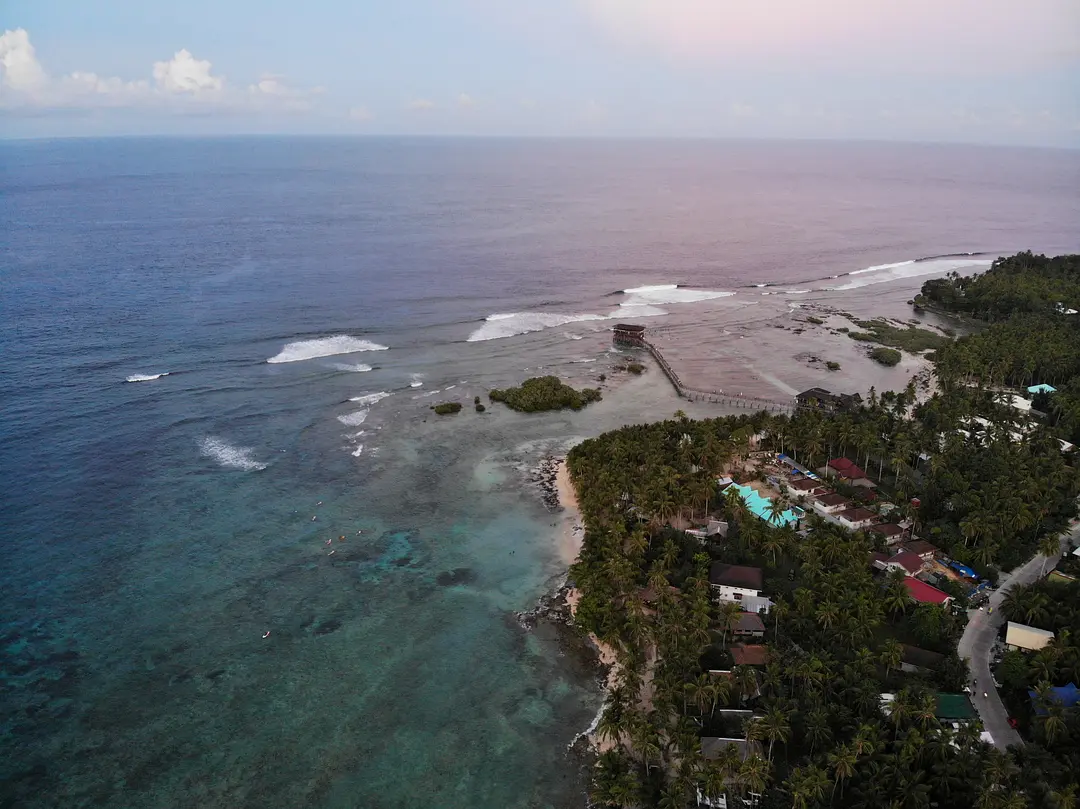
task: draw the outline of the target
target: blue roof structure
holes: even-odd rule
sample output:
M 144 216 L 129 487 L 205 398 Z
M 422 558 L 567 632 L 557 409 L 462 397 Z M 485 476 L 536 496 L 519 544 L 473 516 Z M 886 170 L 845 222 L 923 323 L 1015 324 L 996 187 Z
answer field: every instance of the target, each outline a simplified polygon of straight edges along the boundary
M 949 566 L 961 574 L 961 575 L 969 578 L 978 579 L 978 574 L 971 568 L 957 562 L 950 562 Z
M 1065 708 L 1071 708 L 1076 706 L 1080 701 L 1080 692 L 1075 683 L 1070 683 L 1064 686 L 1050 688 L 1050 701 L 1058 703 Z M 1046 709 L 1036 706 L 1036 713 L 1040 715 L 1047 715 Z M 1028 691 L 1029 696 L 1035 703 L 1036 693 L 1033 689 Z
M 1035 385 L 1029 386 L 1027 389 L 1028 392 L 1033 394 L 1042 393 L 1055 393 L 1057 389 L 1050 385 L 1043 383 Z
M 749 510 L 761 519 L 775 526 L 780 527 L 793 523 L 797 523 L 800 517 L 794 510 L 788 509 L 777 515 L 773 515 L 770 511 L 772 500 L 762 496 L 755 490 L 750 487 L 735 483 L 731 485 L 738 492 Z

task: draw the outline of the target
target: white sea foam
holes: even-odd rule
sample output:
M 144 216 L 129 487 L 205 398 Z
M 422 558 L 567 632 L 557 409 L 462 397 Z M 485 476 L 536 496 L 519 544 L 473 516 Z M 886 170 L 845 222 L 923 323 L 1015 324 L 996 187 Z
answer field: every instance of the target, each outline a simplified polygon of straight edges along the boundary
M 992 259 L 942 259 L 938 260 L 901 262 L 889 265 L 881 265 L 851 272 L 849 275 L 858 277 L 841 285 L 829 288 L 837 291 L 855 289 L 870 285 L 908 278 L 930 275 L 940 275 L 953 271 L 965 271 L 980 268 L 987 268 L 992 264 Z
M 346 335 L 334 335 L 336 336 L 287 343 L 278 354 L 266 361 L 270 363 L 283 363 L 300 361 L 322 357 L 361 352 L 387 350 L 387 346 Z
M 169 375 L 169 371 L 151 375 L 145 374 L 133 374 L 127 377 L 125 381 L 129 383 L 152 381 Z
M 362 454 L 364 449 L 364 445 L 360 443 L 351 454 L 355 457 L 360 457 Z
M 567 332 L 563 332 L 563 336 L 571 340 L 579 340 L 583 339 L 583 335 L 579 335 Z
M 348 372 L 361 373 L 372 371 L 372 366 L 360 363 L 355 364 L 341 363 L 335 363 L 331 366 L 335 369 Z
M 583 364 L 594 363 L 597 361 L 596 358 L 581 358 L 577 359 L 574 359 L 570 361 L 573 364 Z
M 370 410 L 366 408 L 355 412 L 343 415 L 337 417 L 339 422 L 347 426 L 354 427 L 359 426 L 365 422 L 369 414 Z
M 351 398 L 348 401 L 357 403 L 363 406 L 370 406 L 392 395 L 387 392 L 376 392 L 378 393 L 369 394 Z
M 254 450 L 249 448 L 234 446 L 219 438 L 207 436 L 202 439 L 200 446 L 203 455 L 214 459 L 223 467 L 248 471 L 253 471 L 266 469 L 268 464 L 255 460 L 253 456 Z
M 410 375 L 411 382 L 410 383 L 410 387 L 415 388 L 421 387 L 423 384 L 422 380 L 424 375 L 419 373 L 415 373 Z
M 620 307 L 643 306 L 650 306 L 668 304 L 690 303 L 729 297 L 735 294 L 734 292 L 680 287 L 674 284 L 664 284 L 638 287 L 622 290 L 629 297 L 620 303 Z
M 792 289 L 788 290 L 784 290 L 784 294 L 794 295 L 811 293 L 809 292 L 813 291 L 809 289 Z
M 467 337 L 468 342 L 483 341 L 508 337 L 542 330 L 546 328 L 563 325 L 567 323 L 594 320 L 603 320 L 605 316 L 594 314 L 571 314 L 531 312 L 494 314 L 487 317 L 483 325 Z

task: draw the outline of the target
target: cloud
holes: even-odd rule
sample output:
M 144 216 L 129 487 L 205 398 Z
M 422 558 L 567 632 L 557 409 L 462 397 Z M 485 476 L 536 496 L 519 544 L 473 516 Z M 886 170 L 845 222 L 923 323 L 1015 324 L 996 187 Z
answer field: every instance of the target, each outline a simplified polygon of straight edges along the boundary
M 170 61 L 156 62 L 153 66 L 153 75 L 157 88 L 166 93 L 189 93 L 220 92 L 224 86 L 224 79 L 211 75 L 212 64 L 207 60 L 196 60 L 187 49 L 180 49 Z
M 365 106 L 358 106 L 350 109 L 348 113 L 349 119 L 356 122 L 366 122 L 372 120 L 373 116 L 369 109 Z
M 26 29 L 6 30 L 0 38 L 0 106 L 11 110 L 116 108 L 123 107 L 180 110 L 286 110 L 310 107 L 311 99 L 322 89 L 301 90 L 290 87 L 282 77 L 268 74 L 245 90 L 230 86 L 224 77 L 214 75 L 211 61 L 197 58 L 185 48 L 177 51 L 171 59 L 155 62 L 151 69 L 152 81 L 142 79 L 130 81 L 115 77 L 104 77 L 89 71 L 76 71 L 58 78 L 50 76 L 38 59 Z
M 1080 39 L 1080 5 L 1073 0 L 912 0 L 901 3 L 890 0 L 769 0 L 575 0 L 597 28 L 632 50 L 660 51 L 680 62 L 749 65 L 806 69 L 861 65 L 862 69 L 942 73 L 1018 72 L 1042 65 L 1076 61 Z
M 464 108 L 474 108 L 477 104 L 476 100 L 466 93 L 460 93 L 457 99 L 458 106 Z
M 411 101 L 407 104 L 407 109 L 414 111 L 427 111 L 435 108 L 435 103 L 428 99 L 424 98 L 419 98 Z

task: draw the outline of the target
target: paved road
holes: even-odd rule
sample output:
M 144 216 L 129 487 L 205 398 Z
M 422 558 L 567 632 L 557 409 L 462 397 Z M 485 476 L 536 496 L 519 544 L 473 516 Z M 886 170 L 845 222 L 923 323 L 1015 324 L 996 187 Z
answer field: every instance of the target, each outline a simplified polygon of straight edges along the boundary
M 1052 557 L 1036 556 L 1004 578 L 996 592 L 992 593 L 986 609 L 969 611 L 969 622 L 958 645 L 958 656 L 969 659 L 970 672 L 979 685 L 974 690 L 973 701 L 986 731 L 990 733 L 997 748 L 1004 751 L 1010 745 L 1023 743 L 1021 737 L 1008 723 L 1008 714 L 993 684 L 989 664 L 990 651 L 999 630 L 1005 619 L 999 608 L 1007 589 L 1016 584 L 1025 585 L 1040 579 L 1045 571 L 1052 570 L 1061 556 L 1060 552 Z M 1062 537 L 1062 542 L 1071 537 L 1075 541 L 1080 534 L 1080 525 Z M 984 691 L 989 695 L 984 699 L 982 695 Z M 993 613 L 986 611 L 992 606 Z

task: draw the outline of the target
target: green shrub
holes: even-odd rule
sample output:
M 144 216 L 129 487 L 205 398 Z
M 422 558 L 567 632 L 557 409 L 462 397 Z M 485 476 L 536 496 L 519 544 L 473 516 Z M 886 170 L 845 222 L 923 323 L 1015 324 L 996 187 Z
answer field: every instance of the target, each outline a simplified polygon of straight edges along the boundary
M 841 366 L 838 362 L 832 361 L 826 361 L 826 367 L 831 371 L 835 371 L 840 370 Z
M 590 403 L 601 399 L 600 390 L 588 388 L 578 391 L 564 384 L 556 376 L 546 376 L 527 379 L 520 387 L 489 391 L 489 397 L 492 401 L 501 402 L 515 410 L 523 412 L 536 412 L 569 408 L 577 411 Z
M 875 337 L 873 334 L 864 332 L 849 332 L 848 336 L 852 339 L 865 342 L 875 342 Z
M 439 415 L 454 414 L 459 413 L 463 406 L 457 402 L 444 402 L 432 406 L 432 409 Z
M 477 413 L 483 413 L 486 409 L 484 405 L 478 402 L 475 405 L 475 409 Z
M 645 371 L 645 366 L 641 363 L 636 362 L 632 362 L 627 365 L 627 371 L 635 375 L 639 375 Z
M 894 349 L 883 347 L 876 347 L 870 354 L 871 358 L 883 365 L 890 366 L 895 366 L 901 361 L 901 353 Z
M 824 320 L 811 316 L 807 316 L 806 321 L 813 324 L 818 325 L 824 325 Z
M 479 396 L 477 395 L 478 396 L 474 396 L 474 404 L 475 404 L 479 405 L 481 400 Z

